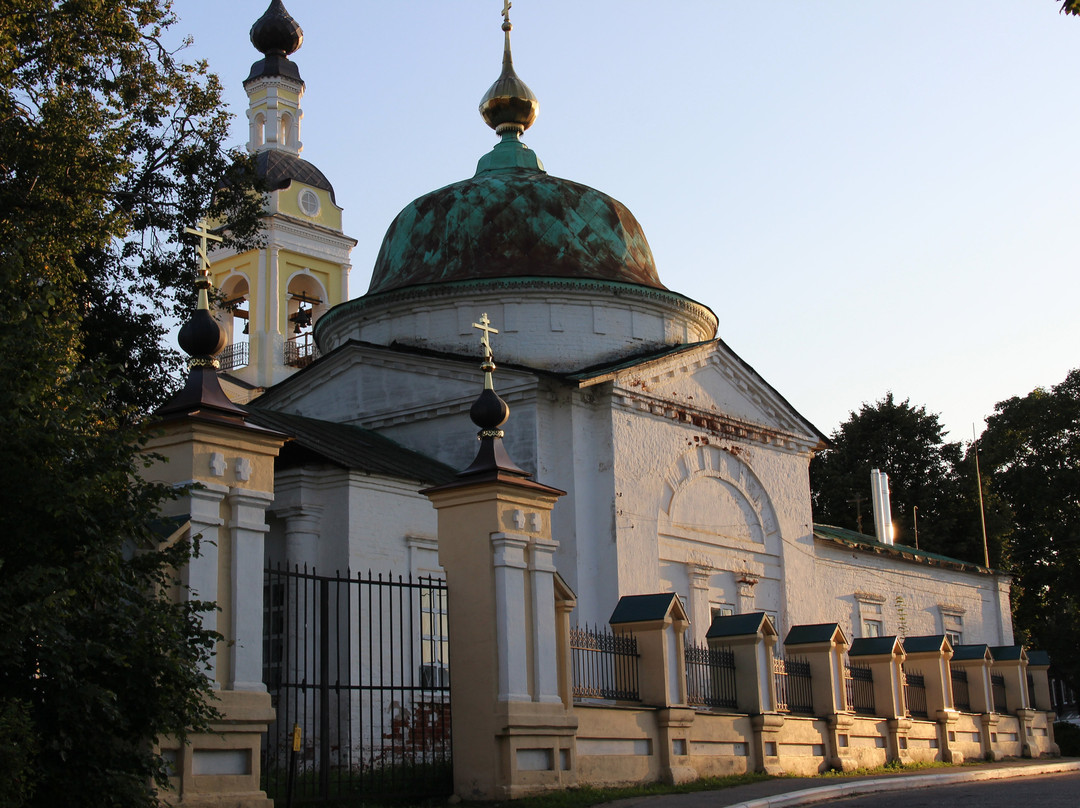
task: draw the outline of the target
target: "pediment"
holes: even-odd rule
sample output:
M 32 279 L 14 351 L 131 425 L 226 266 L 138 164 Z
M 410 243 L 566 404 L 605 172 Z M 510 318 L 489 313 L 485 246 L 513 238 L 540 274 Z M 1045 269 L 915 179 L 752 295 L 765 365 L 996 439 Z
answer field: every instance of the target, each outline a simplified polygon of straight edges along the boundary
M 634 366 L 622 368 L 610 375 L 615 391 L 625 405 L 671 420 L 682 421 L 717 432 L 719 436 L 770 443 L 797 450 L 815 450 L 824 446 L 825 437 L 757 374 L 719 340 L 698 347 Z
M 406 353 L 387 348 L 356 343 L 347 343 L 304 370 L 270 389 L 256 401 L 258 406 L 325 420 L 345 422 L 377 429 L 389 424 L 428 419 L 434 414 L 467 413 L 483 387 L 483 378 L 478 362 Z M 536 377 L 532 374 L 500 367 L 496 380 L 498 392 L 506 399 L 519 390 L 535 387 Z

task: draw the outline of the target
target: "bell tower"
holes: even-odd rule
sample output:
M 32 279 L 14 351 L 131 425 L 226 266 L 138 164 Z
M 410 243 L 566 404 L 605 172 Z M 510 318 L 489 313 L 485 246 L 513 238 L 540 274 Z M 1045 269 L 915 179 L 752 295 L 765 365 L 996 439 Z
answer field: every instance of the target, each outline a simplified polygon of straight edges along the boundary
M 223 294 L 217 316 L 226 331 L 227 343 L 220 356 L 223 387 L 233 400 L 244 402 L 314 361 L 319 351 L 312 338 L 312 325 L 331 307 L 347 300 L 351 250 L 357 242 L 342 232 L 342 209 L 337 205 L 333 186 L 317 167 L 301 158 L 301 101 L 306 90 L 297 65 L 288 58 L 303 44 L 303 31 L 279 0 L 274 0 L 249 31 L 252 44 L 264 57 L 255 62 L 243 85 L 248 96 L 249 152 L 254 155 L 257 173 L 267 184 L 263 247 L 242 253 L 219 248 L 212 253 L 211 274 L 214 286 Z

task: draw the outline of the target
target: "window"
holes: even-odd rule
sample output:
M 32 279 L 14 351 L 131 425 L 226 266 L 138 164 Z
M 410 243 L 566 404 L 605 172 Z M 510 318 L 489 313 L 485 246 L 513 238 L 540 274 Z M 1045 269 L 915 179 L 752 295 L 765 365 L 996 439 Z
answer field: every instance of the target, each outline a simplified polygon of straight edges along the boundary
M 857 602 L 859 615 L 859 636 L 863 638 L 879 637 L 885 635 L 883 613 L 884 597 L 878 595 L 856 592 L 855 598 Z
M 732 604 L 724 603 L 713 603 L 710 605 L 711 611 L 711 617 L 713 618 L 730 616 L 734 615 L 734 607 Z
M 421 652 L 420 687 L 440 688 L 448 686 L 448 634 L 447 597 L 446 588 L 423 588 L 420 593 L 421 621 Z
M 942 631 L 947 637 L 952 646 L 963 644 L 963 609 L 958 607 L 943 606 L 940 607 L 942 620 Z

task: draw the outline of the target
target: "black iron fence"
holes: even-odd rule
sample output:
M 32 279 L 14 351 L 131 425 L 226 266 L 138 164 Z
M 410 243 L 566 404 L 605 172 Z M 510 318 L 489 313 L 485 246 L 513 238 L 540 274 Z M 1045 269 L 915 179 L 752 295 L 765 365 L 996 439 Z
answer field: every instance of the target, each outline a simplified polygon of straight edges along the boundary
M 737 707 L 735 676 L 735 662 L 734 653 L 728 648 L 711 648 L 690 643 L 685 647 L 685 659 L 688 703 L 692 706 L 711 708 L 728 708 L 733 709 Z
M 1049 681 L 1051 705 L 1054 712 L 1063 717 L 1076 717 L 1078 713 L 1078 702 L 1076 692 L 1062 679 L 1050 673 Z
M 967 712 L 971 712 L 971 707 L 968 677 L 967 671 L 960 668 L 950 667 L 953 696 L 953 704 L 956 710 Z
M 1008 709 L 1006 695 L 1005 679 L 1003 674 L 991 674 L 991 683 L 993 702 L 993 711 L 997 713 L 1007 713 Z
M 849 663 L 845 667 L 845 681 L 847 701 L 850 709 L 859 714 L 872 715 L 876 714 L 874 695 L 872 668 Z
M 925 678 L 920 672 L 904 670 L 904 691 L 908 714 L 915 717 L 928 718 Z
M 307 333 L 286 341 L 283 347 L 283 361 L 286 366 L 302 368 L 307 366 L 320 356 L 320 352 L 311 334 Z
M 228 371 L 238 369 L 249 364 L 249 344 L 246 340 L 242 342 L 236 342 L 226 346 L 218 355 L 219 368 L 224 371 Z
M 777 710 L 783 712 L 813 714 L 811 671 L 809 662 L 801 659 L 775 656 L 773 660 L 773 671 L 777 701 Z
M 615 634 L 605 629 L 590 629 L 586 627 L 570 629 L 573 678 L 573 695 L 575 699 L 593 698 L 626 701 L 639 701 L 638 656 L 636 637 L 628 633 Z
M 438 796 L 452 792 L 446 584 L 439 579 L 316 574 L 312 569 L 267 569 L 264 579 L 264 678 L 278 714 L 263 743 L 263 787 L 271 797 L 284 797 L 290 788 L 298 800 L 315 801 L 367 795 Z M 292 749 L 295 730 L 300 734 L 299 752 Z

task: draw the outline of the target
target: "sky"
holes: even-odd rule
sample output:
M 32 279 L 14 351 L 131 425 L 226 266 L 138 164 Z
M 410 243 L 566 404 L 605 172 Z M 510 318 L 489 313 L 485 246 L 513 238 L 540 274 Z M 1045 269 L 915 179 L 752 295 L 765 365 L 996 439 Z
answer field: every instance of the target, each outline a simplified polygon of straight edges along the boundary
M 906 0 L 902 3 L 837 0 L 682 0 L 514 0 L 511 16 L 515 69 L 540 100 L 540 117 L 523 138 L 552 174 L 596 187 L 627 205 L 645 229 L 664 285 L 710 307 L 719 318 L 719 336 L 817 428 L 828 434 L 864 403 L 873 403 L 889 392 L 940 415 L 950 440 L 969 440 L 998 401 L 1058 383 L 1080 362 L 1080 234 L 1077 227 L 1080 161 L 1071 146 L 1080 142 L 1080 19 L 1059 15 L 1056 0 Z M 306 83 L 301 153 L 333 182 L 348 234 L 359 240 L 352 254 L 351 297 L 364 294 L 383 235 L 395 215 L 416 196 L 473 175 L 476 161 L 497 142 L 477 112 L 478 101 L 500 72 L 502 0 L 284 0 L 306 35 L 293 59 Z M 192 36 L 185 59 L 206 59 L 221 78 L 235 120 L 235 146 L 247 142 L 243 80 L 258 57 L 247 35 L 268 0 L 176 0 L 173 37 Z

